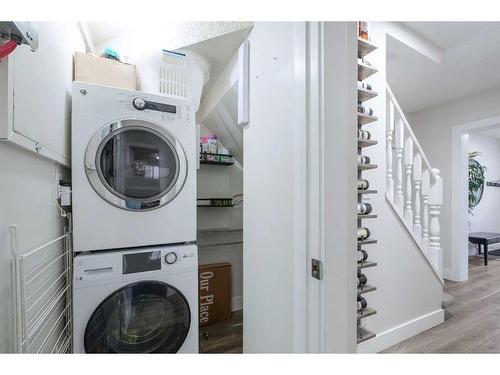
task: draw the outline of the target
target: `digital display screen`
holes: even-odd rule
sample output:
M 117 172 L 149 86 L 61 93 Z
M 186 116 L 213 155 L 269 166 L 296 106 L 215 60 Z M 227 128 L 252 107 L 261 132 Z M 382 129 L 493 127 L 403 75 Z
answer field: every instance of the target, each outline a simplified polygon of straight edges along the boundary
M 161 103 L 147 101 L 146 104 L 146 109 L 170 113 L 174 113 L 173 114 L 177 113 L 177 106 Z
M 127 274 L 150 271 L 161 270 L 161 251 L 153 251 L 151 252 L 147 252 L 128 254 L 123 255 L 123 274 Z

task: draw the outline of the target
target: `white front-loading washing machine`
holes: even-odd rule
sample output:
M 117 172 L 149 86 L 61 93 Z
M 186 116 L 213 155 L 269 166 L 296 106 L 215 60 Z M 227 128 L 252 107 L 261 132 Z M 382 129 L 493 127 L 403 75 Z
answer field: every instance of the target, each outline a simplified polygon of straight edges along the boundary
M 77 255 L 74 260 L 73 287 L 73 353 L 198 353 L 198 282 L 197 249 L 196 245 L 175 245 L 173 246 L 158 246 L 106 252 L 98 252 Z
M 78 82 L 74 82 L 72 104 L 72 163 L 73 247 L 75 252 L 188 242 L 196 241 L 196 184 L 197 146 L 195 118 L 192 102 L 157 95 Z

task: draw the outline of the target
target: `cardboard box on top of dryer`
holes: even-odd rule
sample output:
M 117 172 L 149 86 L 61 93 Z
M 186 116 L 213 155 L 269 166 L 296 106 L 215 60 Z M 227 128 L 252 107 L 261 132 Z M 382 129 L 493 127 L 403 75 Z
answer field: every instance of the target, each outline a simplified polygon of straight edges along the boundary
M 76 81 L 96 84 L 113 87 L 133 90 L 137 90 L 137 74 L 135 65 L 123 63 L 118 61 L 86 53 L 76 52 L 74 56 L 74 80 Z

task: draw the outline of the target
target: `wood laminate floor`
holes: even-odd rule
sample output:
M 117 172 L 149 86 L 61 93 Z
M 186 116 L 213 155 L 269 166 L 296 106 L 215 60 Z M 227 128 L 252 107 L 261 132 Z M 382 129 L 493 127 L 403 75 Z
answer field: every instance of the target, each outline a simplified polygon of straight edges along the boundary
M 243 353 L 243 310 L 233 312 L 231 320 L 221 322 L 208 326 L 200 328 L 199 343 L 200 353 Z
M 455 300 L 453 304 L 445 310 L 445 323 L 417 335 L 405 341 L 387 349 L 384 353 L 500 353 L 500 260 L 494 260 L 490 258 L 489 264 L 486 268 L 481 257 L 469 257 L 469 280 L 461 283 L 445 281 L 444 291 L 453 296 Z

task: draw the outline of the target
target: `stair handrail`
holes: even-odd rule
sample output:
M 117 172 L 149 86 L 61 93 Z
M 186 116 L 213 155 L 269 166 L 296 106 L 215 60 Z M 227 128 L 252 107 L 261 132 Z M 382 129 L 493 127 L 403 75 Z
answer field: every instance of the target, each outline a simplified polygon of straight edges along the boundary
M 387 99 L 387 110 L 386 149 L 387 155 L 386 164 L 386 198 L 420 249 L 442 283 L 442 255 L 440 222 L 439 218 L 443 201 L 443 182 L 439 170 L 432 167 L 388 83 L 386 87 Z
M 428 159 L 412 129 L 404 113 L 394 95 L 390 87 L 389 83 L 386 82 L 386 90 L 400 117 L 405 127 L 413 141 L 414 145 L 417 149 L 418 153 L 422 156 L 422 160 L 430 172 L 430 174 L 434 181 L 437 181 L 438 177 L 431 165 Z

